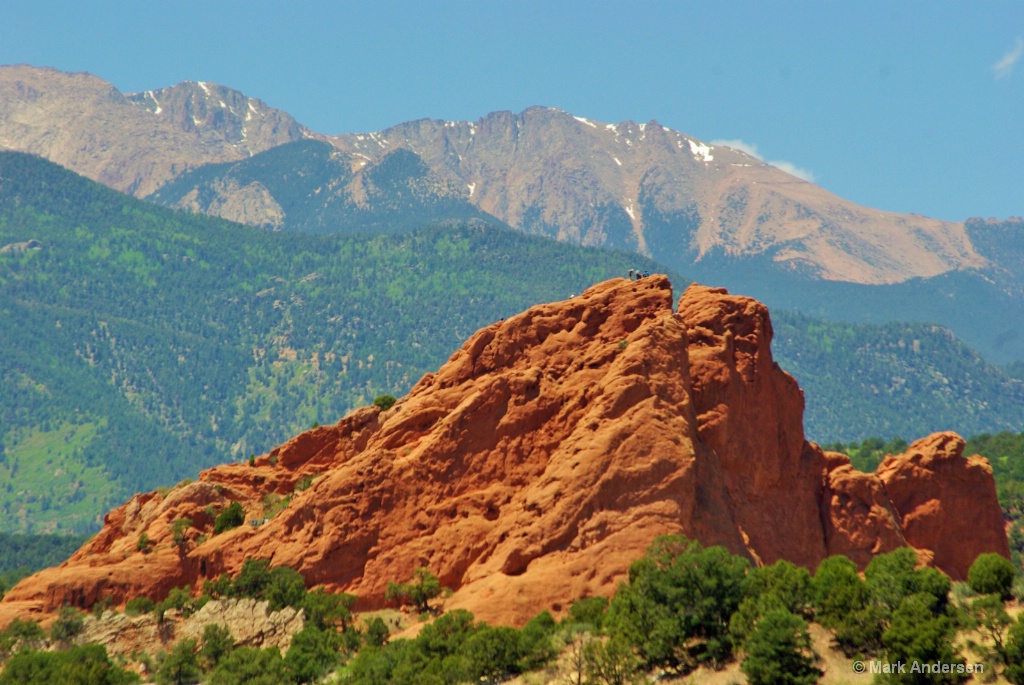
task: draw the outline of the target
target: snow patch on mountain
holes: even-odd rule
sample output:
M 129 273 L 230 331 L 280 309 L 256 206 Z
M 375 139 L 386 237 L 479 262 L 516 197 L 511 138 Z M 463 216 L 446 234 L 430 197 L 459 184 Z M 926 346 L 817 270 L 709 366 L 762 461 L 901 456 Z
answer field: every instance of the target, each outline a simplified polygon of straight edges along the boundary
M 689 146 L 692 154 L 697 158 L 705 162 L 713 161 L 713 156 L 711 153 L 712 148 L 704 143 L 700 143 L 688 139 Z

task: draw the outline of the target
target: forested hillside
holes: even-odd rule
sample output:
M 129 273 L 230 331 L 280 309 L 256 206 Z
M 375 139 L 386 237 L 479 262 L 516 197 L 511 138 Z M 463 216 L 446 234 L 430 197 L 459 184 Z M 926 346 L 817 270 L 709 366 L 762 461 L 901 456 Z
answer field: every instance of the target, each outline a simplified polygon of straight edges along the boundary
M 202 467 L 262 452 L 317 422 L 331 422 L 383 392 L 401 394 L 424 373 L 434 369 L 475 329 L 534 303 L 565 298 L 595 282 L 654 264 L 630 255 L 558 244 L 482 223 L 424 230 L 399 236 L 321 236 L 274 233 L 204 217 L 180 214 L 126 197 L 38 158 L 5 152 L 0 157 L 0 380 L 9 390 L 1 398 L 0 531 L 80 531 L 96 529 L 99 514 L 132 493 L 193 475 Z
M 239 162 L 206 165 L 183 174 L 160 188 L 148 198 L 156 203 L 215 215 L 241 222 L 292 231 L 323 233 L 390 233 L 417 228 L 429 222 L 463 221 L 477 218 L 501 222 L 468 202 L 464 189 L 435 175 L 416 154 L 406 149 L 397 149 L 375 162 L 336 150 L 327 143 L 315 140 L 303 140 L 279 146 Z
M 858 440 L 868 436 L 902 436 L 912 440 L 934 430 L 954 430 L 965 436 L 979 433 L 1024 429 L 1024 382 L 991 364 L 942 327 L 929 324 L 894 323 L 884 324 L 855 324 L 827 321 L 775 309 L 772 314 L 775 331 L 774 352 L 781 365 L 798 379 L 806 397 L 805 431 L 812 440 Z

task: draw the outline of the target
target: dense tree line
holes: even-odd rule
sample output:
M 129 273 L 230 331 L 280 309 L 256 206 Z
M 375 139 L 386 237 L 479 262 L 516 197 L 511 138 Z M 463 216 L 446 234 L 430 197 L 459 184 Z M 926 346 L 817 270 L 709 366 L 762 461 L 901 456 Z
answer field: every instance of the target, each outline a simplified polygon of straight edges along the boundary
M 86 536 L 52 535 L 27 535 L 0 533 L 0 597 L 20 579 L 39 569 L 59 565 L 86 541 Z
M 967 583 L 954 584 L 938 570 L 917 566 L 917 554 L 907 547 L 874 557 L 862 575 L 846 556 L 829 557 L 812 573 L 783 560 L 760 568 L 720 547 L 707 547 L 679 535 L 657 539 L 610 599 L 593 597 L 574 602 L 561 623 L 543 611 L 520 629 L 486 625 L 464 609 L 444 613 L 425 624 L 415 638 L 393 638 L 380 616 L 357 618 L 350 612 L 356 597 L 307 590 L 303 577 L 291 568 L 271 566 L 268 561 L 248 560 L 237 576 L 207 581 L 199 598 L 185 589 L 175 589 L 159 602 L 143 597 L 130 602 L 126 612 L 152 611 L 164 622 L 170 612 L 187 617 L 213 598 L 250 597 L 267 601 L 270 612 L 289 606 L 304 612 L 306 623 L 286 652 L 238 646 L 225 626 L 207 625 L 201 639 L 181 640 L 154 658 L 142 656 L 160 683 L 311 683 L 335 672 L 333 681 L 345 685 L 437 685 L 502 682 L 517 675 L 544 668 L 573 684 L 618 685 L 648 682 L 650 674 L 686 675 L 702 666 L 717 668 L 737 661 L 751 685 L 811 684 L 822 675 L 808 628 L 812 620 L 831 630 L 834 645 L 851 658 L 912 665 L 949 664 L 947 673 L 883 673 L 881 683 L 961 683 L 981 664 L 987 674 L 1000 674 L 1016 685 L 1024 684 L 1024 622 L 1009 617 L 1004 602 L 1013 595 L 1014 565 L 998 554 L 983 554 L 971 565 Z M 33 678 L 90 669 L 105 683 L 133 682 L 98 649 L 73 645 L 83 623 L 77 611 L 65 608 L 47 636 L 36 623 L 17 621 L 0 633 L 0 655 L 8 661 L 0 682 L 50 682 Z M 433 587 L 437 578 L 422 568 L 410 584 Z M 35 651 L 47 643 L 64 647 L 63 651 L 46 653 Z M 430 619 L 431 606 L 420 617 Z

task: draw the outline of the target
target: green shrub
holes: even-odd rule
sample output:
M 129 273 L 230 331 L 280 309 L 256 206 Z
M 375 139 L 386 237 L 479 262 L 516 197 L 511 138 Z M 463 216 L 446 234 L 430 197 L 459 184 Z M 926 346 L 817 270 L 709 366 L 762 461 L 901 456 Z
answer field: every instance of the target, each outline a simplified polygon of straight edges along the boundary
M 1010 625 L 1007 636 L 1004 656 L 1006 667 L 1003 676 L 1014 685 L 1024 685 L 1024 624 L 1018 615 L 1017 620 Z
M 182 639 L 174 647 L 162 660 L 156 675 L 156 682 L 161 685 L 182 685 L 200 683 L 201 671 L 197 654 L 197 644 L 195 639 Z
M 223 657 L 207 681 L 208 685 L 278 685 L 291 682 L 280 653 L 276 648 L 260 649 L 249 647 L 239 647 Z
M 751 685 L 811 685 L 823 674 L 814 664 L 807 622 L 785 609 L 768 611 L 760 620 L 745 644 L 747 655 L 741 667 Z
M 394 406 L 397 401 L 395 397 L 385 394 L 377 396 L 372 403 L 379 408 L 382 412 L 387 410 Z
M 294 636 L 284 659 L 285 666 L 296 683 L 304 683 L 315 682 L 341 660 L 342 636 L 335 630 L 321 630 L 313 626 L 308 626 Z
M 610 601 L 603 597 L 587 597 L 573 602 L 562 624 L 588 626 L 594 630 L 600 630 Z
M 45 652 L 27 651 L 14 655 L 0 673 L 0 685 L 51 685 L 58 683 L 65 685 L 126 685 L 139 682 L 139 676 L 116 666 L 109 659 L 105 647 L 98 645 L 75 646 L 66 651 Z
M 386 624 L 381 617 L 376 616 L 367 624 L 364 636 L 364 640 L 366 645 L 377 648 L 384 646 L 387 642 L 390 635 L 390 632 Z
M 65 606 L 60 610 L 58 619 L 51 626 L 50 631 L 51 639 L 56 642 L 67 643 L 71 641 L 80 634 L 84 627 L 84 619 L 82 613 L 73 607 Z
M 935 614 L 933 606 L 936 600 L 933 596 L 921 593 L 907 596 L 893 614 L 891 621 L 883 636 L 885 648 L 885 660 L 891 663 L 935 663 L 955 665 L 965 663 L 953 646 L 955 627 L 948 616 Z M 894 683 L 956 683 L 962 681 L 962 676 L 952 673 L 945 676 L 933 674 L 925 681 L 918 679 L 919 674 L 910 673 L 909 668 L 906 673 L 889 675 L 888 682 Z
M 46 635 L 43 629 L 37 622 L 15 619 L 9 626 L 0 632 L 0 658 L 5 658 L 16 645 L 20 645 L 22 649 L 28 648 L 33 644 L 45 639 Z
M 732 639 L 729 630 L 730 618 L 744 598 L 749 562 L 720 547 L 705 547 L 682 536 L 666 536 L 657 539 L 644 557 L 631 565 L 628 584 L 620 586 L 612 600 L 604 622 L 605 630 L 612 635 L 622 635 L 648 665 L 662 665 L 673 669 L 688 661 L 719 665 L 732 653 Z
M 302 606 L 308 623 L 322 630 L 329 628 L 344 632 L 351 626 L 352 617 L 351 609 L 356 600 L 356 596 L 345 593 L 327 593 L 322 587 L 306 594 L 302 601 Z
M 132 599 L 127 602 L 125 608 L 125 613 L 130 616 L 135 616 L 151 612 L 155 608 L 155 603 L 149 598 L 144 596 L 140 596 Z
M 226 508 L 217 515 L 214 525 L 214 533 L 218 534 L 242 525 L 245 515 L 244 510 L 240 502 L 236 501 L 232 501 L 227 508 Z
M 414 579 L 407 583 L 388 583 L 385 596 L 386 601 L 395 602 L 401 605 L 413 605 L 419 613 L 430 612 L 429 601 L 441 595 L 442 589 L 439 581 L 428 569 L 421 567 L 414 570 Z
M 187 585 L 183 588 L 172 588 L 165 599 L 154 606 L 153 610 L 156 615 L 158 622 L 163 623 L 166 611 L 173 609 L 177 610 L 182 617 L 186 618 L 192 615 L 198 608 L 196 601 L 191 595 L 191 587 Z
M 834 631 L 838 645 L 847 655 L 861 654 L 872 652 L 880 647 L 885 615 L 877 606 L 871 604 L 871 594 L 866 584 L 859 576 L 856 565 L 847 556 L 835 555 L 824 560 L 818 567 L 812 580 L 812 590 L 818 623 Z
M 1004 557 L 996 553 L 986 553 L 978 556 L 970 568 L 968 574 L 968 582 L 973 590 L 981 594 L 996 594 L 1005 600 L 1012 598 L 1012 588 L 1014 580 L 1014 569 L 1012 563 Z
M 188 529 L 192 527 L 193 523 L 192 519 L 188 518 L 179 518 L 173 523 L 172 530 L 172 538 L 175 545 L 180 549 L 184 549 L 188 544 L 187 533 Z
M 587 676 L 587 682 L 603 685 L 638 685 L 647 681 L 641 670 L 641 664 L 626 638 L 619 634 L 615 634 L 606 640 L 594 640 L 586 644 L 584 648 L 585 671 Z
M 518 636 L 520 652 L 519 667 L 521 671 L 529 671 L 538 669 L 555 657 L 558 652 L 553 643 L 553 638 L 558 626 L 551 614 L 545 610 L 533 618 L 523 627 Z
M 262 559 L 248 559 L 243 562 L 242 568 L 231 584 L 231 595 L 237 597 L 248 597 L 258 599 L 264 599 L 265 591 L 271 580 L 270 565 L 268 560 Z
M 222 658 L 231 652 L 235 644 L 229 628 L 223 625 L 215 624 L 207 624 L 204 628 L 202 639 L 202 645 L 199 654 L 203 661 L 205 670 L 212 670 L 218 665 Z
M 306 595 L 305 579 L 300 573 L 291 568 L 282 566 L 271 569 L 269 581 L 264 592 L 264 598 L 269 601 L 269 611 L 276 611 L 288 606 L 300 608 Z
M 202 590 L 204 596 L 208 596 L 215 599 L 231 596 L 233 587 L 232 580 L 228 574 L 223 573 L 215 580 L 206 580 L 203 585 Z

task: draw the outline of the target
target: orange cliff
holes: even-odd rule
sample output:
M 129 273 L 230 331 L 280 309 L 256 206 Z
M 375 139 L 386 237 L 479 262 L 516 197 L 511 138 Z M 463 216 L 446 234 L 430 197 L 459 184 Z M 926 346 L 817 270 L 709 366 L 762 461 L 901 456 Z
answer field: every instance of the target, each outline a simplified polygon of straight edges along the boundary
M 355 593 L 364 609 L 382 605 L 387 582 L 409 579 L 415 566 L 428 566 L 454 593 L 446 606 L 465 607 L 489 622 L 519 624 L 543 609 L 561 610 L 578 597 L 609 593 L 657 535 L 679 532 L 768 564 L 782 557 L 812 568 L 829 554 L 845 553 L 863 567 L 874 555 L 909 543 L 927 561 L 959 580 L 979 552 L 1009 553 L 991 470 L 983 457 L 962 458 L 964 440 L 952 433 L 936 434 L 885 460 L 875 474 L 856 473 L 843 455 L 824 453 L 802 435 L 803 395 L 796 382 L 771 359 L 772 326 L 766 307 L 751 299 L 694 284 L 684 292 L 674 313 L 668 278 L 657 276 L 635 281 L 617 279 L 596 285 L 571 300 L 542 305 L 478 331 L 438 371 L 423 378 L 389 411 L 363 407 L 333 426 L 314 428 L 249 464 L 230 464 L 203 471 L 198 480 L 162 494 L 138 495 L 106 516 L 103 530 L 60 567 L 45 570 L 17 584 L 0 605 L 0 617 L 55 610 L 66 602 L 84 608 L 107 596 L 118 605 L 139 594 L 161 599 L 171 588 L 238 571 L 245 559 L 258 558 L 297 569 L 314 585 Z M 234 499 L 245 505 L 247 524 L 213 536 L 213 514 Z M 193 520 L 184 545 L 173 544 L 172 525 L 182 517 Z M 282 497 L 292 498 L 283 510 L 265 521 L 265 506 Z M 154 544 L 150 554 L 136 550 L 143 532 Z

